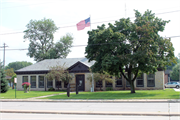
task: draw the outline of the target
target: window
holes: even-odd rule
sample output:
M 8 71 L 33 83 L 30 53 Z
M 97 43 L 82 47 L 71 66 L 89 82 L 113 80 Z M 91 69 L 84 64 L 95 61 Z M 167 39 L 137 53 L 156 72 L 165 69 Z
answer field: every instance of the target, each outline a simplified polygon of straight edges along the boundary
M 102 82 L 103 81 L 97 81 L 96 83 L 96 87 L 99 88 L 99 87 L 103 87 Z
M 36 76 L 31 76 L 31 81 L 30 79 L 31 87 L 32 88 L 36 88 Z
M 112 83 L 111 83 L 107 81 L 106 82 L 106 87 L 112 87 Z
M 126 87 L 130 87 L 130 83 L 125 79 L 126 83 Z M 133 74 L 131 74 L 131 79 L 133 79 Z M 127 72 L 126 75 L 125 73 L 126 77 L 128 77 Z
M 28 76 L 23 76 L 22 81 L 22 83 L 27 82 L 28 82 Z M 22 87 L 23 89 L 23 86 Z
M 61 88 L 61 81 L 55 80 L 55 87 L 57 88 Z
M 23 82 L 21 83 L 28 82 L 28 76 L 23 76 Z
M 47 88 L 49 88 L 53 87 L 53 80 L 47 80 Z
M 130 83 L 126 80 L 125 79 L 126 83 L 126 87 L 130 87 Z
M 44 88 L 44 76 L 39 76 L 39 88 Z
M 140 75 L 140 76 L 136 78 L 136 87 L 144 87 L 144 83 L 143 74 Z
M 122 87 L 122 76 L 118 77 L 116 77 L 116 87 Z
M 68 84 L 68 82 L 64 81 L 64 88 L 67 88 Z
M 151 74 L 147 75 L 147 87 L 155 87 L 155 75 L 154 74 Z

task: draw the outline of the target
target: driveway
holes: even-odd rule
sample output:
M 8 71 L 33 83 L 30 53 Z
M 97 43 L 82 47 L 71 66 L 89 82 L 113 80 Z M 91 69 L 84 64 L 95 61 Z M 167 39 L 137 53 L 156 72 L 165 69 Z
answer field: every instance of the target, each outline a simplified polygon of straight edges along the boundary
M 176 92 L 180 92 L 180 87 L 179 89 L 173 88 Z

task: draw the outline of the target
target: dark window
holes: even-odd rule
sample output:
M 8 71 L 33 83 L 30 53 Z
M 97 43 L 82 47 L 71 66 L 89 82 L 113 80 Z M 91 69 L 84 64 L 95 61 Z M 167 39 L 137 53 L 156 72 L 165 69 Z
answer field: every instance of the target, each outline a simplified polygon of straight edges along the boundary
M 36 76 L 31 76 L 31 81 L 30 79 L 31 84 L 31 88 L 36 88 Z
M 65 81 L 64 84 L 64 88 L 67 88 L 68 82 Z
M 44 88 L 44 76 L 39 76 L 39 88 Z
M 47 88 L 49 88 L 53 87 L 53 80 L 47 80 Z
M 147 87 L 155 87 L 155 75 L 154 74 L 151 74 L 147 75 Z
M 22 79 L 22 83 L 27 82 L 28 82 L 28 76 L 23 76 Z M 23 89 L 23 86 L 22 87 Z
M 97 81 L 96 84 L 97 89 L 99 87 L 103 87 L 102 81 Z
M 57 88 L 61 88 L 61 81 L 55 80 L 55 87 Z
M 130 83 L 126 80 L 126 87 L 130 87 Z
M 116 87 L 122 87 L 122 76 L 118 77 L 116 77 Z
M 125 79 L 126 83 L 126 87 L 130 87 L 130 83 Z M 131 74 L 131 79 L 133 79 L 133 74 Z M 125 73 L 126 77 L 128 77 L 127 72 L 126 75 Z
M 23 80 L 22 83 L 27 82 L 28 82 L 28 76 L 23 76 Z
M 144 83 L 143 74 L 140 75 L 140 76 L 136 78 L 136 86 L 139 87 L 144 87 Z
M 112 87 L 112 83 L 107 81 L 106 82 L 106 87 Z

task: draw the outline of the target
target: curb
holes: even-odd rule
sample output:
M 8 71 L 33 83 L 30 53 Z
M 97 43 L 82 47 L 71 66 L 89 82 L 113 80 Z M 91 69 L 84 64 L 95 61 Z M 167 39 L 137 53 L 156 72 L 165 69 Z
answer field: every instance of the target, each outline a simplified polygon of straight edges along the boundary
M 85 111 L 87 112 L 81 111 L 26 111 L 22 110 L 24 111 L 16 110 L 1 110 L 0 113 L 20 113 L 35 114 L 69 114 L 84 115 L 118 115 L 133 116 L 180 116 L 180 114 L 176 113 L 138 113 L 136 112 L 137 113 L 133 112 L 135 113 L 130 112 L 132 113 L 124 112 L 97 112 Z
M 90 102 L 91 103 L 180 103 L 180 100 L 179 99 L 175 100 L 177 99 L 171 100 L 164 100 L 166 99 L 160 100 L 161 99 L 157 100 L 149 100 L 151 99 L 147 100 L 85 100 L 77 99 L 79 100 L 73 99 L 67 99 L 69 100 L 65 99 L 61 100 L 57 99 L 52 100 L 48 99 L 1 99 L 0 102 L 67 102 L 71 103 L 69 102 L 77 103 L 81 102 L 82 103 Z

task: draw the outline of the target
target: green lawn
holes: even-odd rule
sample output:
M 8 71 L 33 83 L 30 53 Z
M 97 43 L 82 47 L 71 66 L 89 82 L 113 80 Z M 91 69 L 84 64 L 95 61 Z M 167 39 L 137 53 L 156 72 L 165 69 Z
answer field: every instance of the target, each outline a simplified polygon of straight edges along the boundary
M 35 97 L 47 95 L 56 94 L 61 93 L 63 92 L 57 91 L 31 91 L 28 93 L 24 93 L 24 91 L 16 91 L 16 99 L 23 99 Z M 0 99 L 15 99 L 15 90 L 14 89 L 10 89 L 5 93 L 0 93 Z
M 79 93 L 77 96 L 75 93 L 71 93 L 69 98 L 66 94 L 53 96 L 51 97 L 47 97 L 43 99 L 180 99 L 180 92 L 177 92 L 172 89 L 167 89 L 165 90 L 136 90 L 136 92 L 135 94 L 131 94 L 130 91 L 109 91 L 93 92 L 95 93 L 89 92 L 79 92 Z

